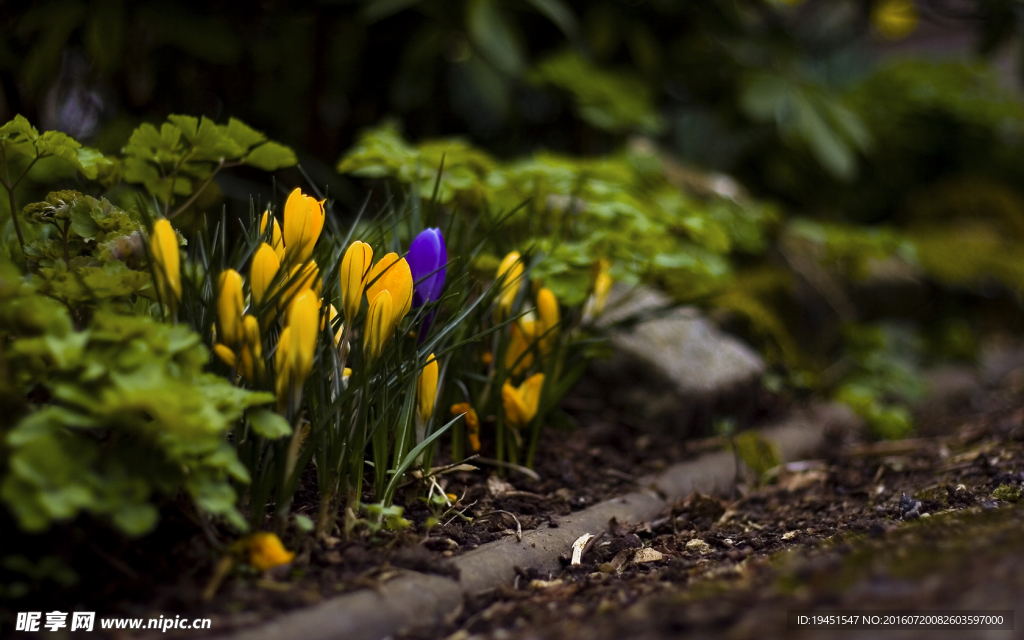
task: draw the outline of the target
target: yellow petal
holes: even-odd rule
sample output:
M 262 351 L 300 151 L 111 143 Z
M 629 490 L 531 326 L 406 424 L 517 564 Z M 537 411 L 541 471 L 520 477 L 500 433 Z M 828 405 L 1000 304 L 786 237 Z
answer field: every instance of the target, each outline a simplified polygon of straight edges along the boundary
M 883 0 L 873 6 L 871 22 L 881 35 L 887 39 L 894 40 L 899 40 L 906 37 L 916 30 L 918 23 L 918 14 L 912 0 Z
M 531 421 L 537 413 L 540 397 L 544 382 L 544 374 L 539 373 L 530 377 L 519 387 L 518 391 L 523 403 L 525 410 L 526 422 Z
M 218 312 L 218 333 L 220 340 L 229 346 L 235 347 L 243 340 L 242 327 L 242 317 L 244 309 L 244 303 L 242 287 L 243 283 L 241 275 L 233 269 L 223 271 L 219 280 L 219 290 L 217 306 Z
M 505 382 L 502 388 L 502 398 L 506 421 L 509 426 L 515 429 L 519 429 L 526 425 L 529 421 L 526 416 L 527 410 L 517 389 L 513 387 L 510 383 Z
M 537 307 L 540 325 L 537 330 L 537 334 L 541 338 L 543 350 L 548 353 L 557 340 L 557 328 L 560 322 L 560 313 L 557 299 L 551 290 L 545 287 L 538 292 L 537 299 Z
M 290 305 L 291 300 L 298 296 L 303 289 L 311 289 L 318 277 L 319 271 L 317 264 L 314 260 L 309 260 L 307 263 L 293 266 L 285 283 L 285 289 L 278 301 L 278 306 Z M 317 291 L 317 297 L 319 300 L 319 294 Z
M 427 363 L 420 374 L 417 383 L 417 396 L 419 413 L 421 421 L 425 423 L 429 420 L 433 413 L 437 390 L 439 371 L 438 363 L 433 354 L 429 354 Z
M 253 301 L 255 305 L 261 304 L 269 292 L 270 286 L 280 267 L 280 260 L 274 249 L 266 243 L 262 243 L 256 252 L 253 258 L 250 271 L 250 283 Z
M 249 381 L 255 381 L 255 358 L 250 347 L 248 344 L 241 346 L 239 361 L 239 372 L 242 377 Z
M 510 339 L 506 354 L 505 365 L 511 375 L 518 376 L 533 364 L 533 354 L 529 352 L 532 343 L 533 323 L 517 323 L 512 324 L 510 332 Z M 523 331 L 519 324 L 526 324 L 527 332 Z
M 524 271 L 523 260 L 518 252 L 511 252 L 503 259 L 498 268 L 495 276 L 499 292 L 495 314 L 499 320 L 508 317 L 517 294 Z
M 370 302 L 369 309 L 365 326 L 364 343 L 367 359 L 371 362 L 375 361 L 380 357 L 384 347 L 394 331 L 391 321 L 393 314 L 393 306 L 392 297 L 389 291 L 382 289 Z
M 270 244 L 279 262 L 284 259 L 285 253 L 284 244 L 280 226 L 277 221 L 272 215 L 268 209 L 262 216 L 260 226 L 260 231 L 261 235 L 265 233 L 268 218 L 272 220 L 272 231 L 270 237 Z
M 397 253 L 388 253 L 373 267 L 367 277 L 368 285 L 366 289 L 368 300 L 376 297 L 381 291 L 386 290 L 391 294 L 393 305 L 393 316 L 391 320 L 394 327 L 404 318 L 411 308 L 413 291 L 413 281 L 410 268 L 406 260 L 398 257 Z
M 263 379 L 265 370 L 262 354 L 262 346 L 259 323 L 253 315 L 245 315 L 242 320 L 243 345 L 240 356 L 241 364 L 240 371 L 245 378 L 252 382 L 257 382 Z
M 162 302 L 174 309 L 181 297 L 180 262 L 180 253 L 178 239 L 169 221 L 165 219 L 160 219 L 154 223 L 150 245 L 150 251 L 157 280 L 157 286 Z
M 219 343 L 214 345 L 213 351 L 228 367 L 235 368 L 237 360 L 235 353 L 228 347 Z
M 292 381 L 293 386 L 302 384 L 311 372 L 319 326 L 319 299 L 312 290 L 304 290 L 298 294 L 289 306 L 287 317 L 287 327 L 291 329 L 290 362 L 290 368 L 294 377 Z
M 293 265 L 304 263 L 310 259 L 315 244 L 320 236 L 324 223 L 324 214 L 323 202 L 302 193 L 300 189 L 296 187 L 290 194 L 285 203 L 283 237 L 285 248 L 286 261 Z
M 369 245 L 360 241 L 354 241 L 348 248 L 343 257 L 340 272 L 340 283 L 342 308 L 347 322 L 351 323 L 357 314 L 362 301 L 362 297 L 372 263 L 373 251 Z
M 451 406 L 450 411 L 453 415 L 462 414 L 465 423 L 467 439 L 473 452 L 480 451 L 480 443 L 479 439 L 480 427 L 479 420 L 477 414 L 473 408 L 469 403 L 459 403 Z
M 295 556 L 294 552 L 287 551 L 276 534 L 268 532 L 253 533 L 249 538 L 249 564 L 258 570 L 263 571 L 292 562 Z

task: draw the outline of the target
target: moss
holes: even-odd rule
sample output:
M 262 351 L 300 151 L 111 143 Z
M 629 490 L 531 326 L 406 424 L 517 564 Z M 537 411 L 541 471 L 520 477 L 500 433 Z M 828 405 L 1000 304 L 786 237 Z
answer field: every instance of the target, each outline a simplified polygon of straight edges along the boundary
M 1021 489 L 1020 487 L 1008 484 L 1002 484 L 993 491 L 992 496 L 997 499 L 1009 502 L 1017 502 L 1021 497 Z

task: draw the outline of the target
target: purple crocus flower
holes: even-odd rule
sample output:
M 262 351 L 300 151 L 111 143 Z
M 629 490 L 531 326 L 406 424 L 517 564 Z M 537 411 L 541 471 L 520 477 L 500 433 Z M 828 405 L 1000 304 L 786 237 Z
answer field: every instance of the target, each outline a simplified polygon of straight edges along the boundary
M 429 227 L 416 236 L 411 245 L 406 258 L 409 265 L 414 283 L 413 307 L 417 308 L 429 302 L 439 300 L 446 276 L 447 253 L 444 239 L 439 229 Z

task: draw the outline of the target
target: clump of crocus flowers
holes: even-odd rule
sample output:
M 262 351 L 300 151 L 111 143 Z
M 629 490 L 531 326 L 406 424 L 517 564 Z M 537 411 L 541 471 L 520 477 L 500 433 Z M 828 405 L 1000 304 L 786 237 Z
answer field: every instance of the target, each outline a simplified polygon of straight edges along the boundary
M 285 413 L 297 409 L 301 399 L 301 388 L 312 369 L 316 343 L 321 325 L 320 319 L 322 303 L 318 278 L 319 271 L 312 254 L 324 224 L 325 214 L 323 203 L 295 188 L 285 201 L 283 230 L 269 210 L 263 214 L 260 224 L 261 232 L 269 242 L 262 242 L 253 255 L 249 273 L 250 305 L 246 308 L 242 275 L 231 268 L 222 272 L 218 282 L 217 305 L 217 343 L 213 346 L 216 356 L 250 383 L 260 384 L 267 373 L 263 353 L 264 332 L 280 311 L 284 311 L 281 329 L 274 352 L 275 386 L 279 411 Z M 272 299 L 276 303 L 272 306 L 266 304 Z

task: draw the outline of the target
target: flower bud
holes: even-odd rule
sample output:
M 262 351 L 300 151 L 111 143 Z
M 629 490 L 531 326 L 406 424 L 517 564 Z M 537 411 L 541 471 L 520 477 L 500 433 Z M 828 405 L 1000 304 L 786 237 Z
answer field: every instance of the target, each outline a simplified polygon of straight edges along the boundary
M 413 281 L 409 265 L 404 258 L 399 258 L 396 253 L 388 253 L 380 259 L 371 270 L 367 278 L 368 285 L 366 290 L 368 299 L 373 299 L 381 292 L 385 290 L 391 294 L 392 302 L 391 330 L 391 334 L 411 308 L 413 288 Z
M 499 292 L 495 314 L 496 318 L 500 320 L 508 317 L 517 294 L 524 271 L 523 260 L 518 252 L 511 252 L 501 262 L 496 273 L 497 287 Z
M 178 239 L 169 221 L 165 219 L 160 219 L 154 223 L 150 243 L 150 253 L 152 258 L 157 290 L 162 303 L 167 305 L 174 311 L 181 296 L 180 256 Z
M 253 257 L 250 272 L 250 282 L 253 305 L 260 305 L 267 296 L 272 282 L 280 267 L 280 259 L 271 246 L 262 242 Z
M 419 375 L 417 383 L 417 395 L 419 416 L 422 423 L 427 423 L 433 414 L 437 391 L 439 371 L 438 363 L 433 354 L 429 354 L 427 363 Z
M 233 269 L 223 271 L 219 280 L 219 291 L 217 305 L 218 338 L 220 342 L 232 348 L 236 347 L 243 340 L 242 325 L 242 317 L 244 309 L 244 303 L 242 287 L 243 283 L 241 275 Z
M 310 259 L 315 244 L 320 236 L 324 223 L 325 215 L 323 202 L 302 193 L 300 189 L 296 187 L 290 194 L 285 203 L 283 237 L 285 249 L 286 261 L 293 265 L 304 263 Z
M 340 272 L 341 303 L 346 322 L 352 323 L 358 313 L 364 290 L 372 264 L 373 250 L 369 245 L 360 241 L 355 241 L 348 248 L 343 257 Z
M 368 361 L 373 362 L 379 358 L 383 351 L 384 347 L 394 331 L 394 326 L 391 321 L 393 314 L 393 304 L 391 292 L 384 290 L 376 294 L 370 302 L 364 333 L 364 350 Z

